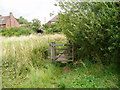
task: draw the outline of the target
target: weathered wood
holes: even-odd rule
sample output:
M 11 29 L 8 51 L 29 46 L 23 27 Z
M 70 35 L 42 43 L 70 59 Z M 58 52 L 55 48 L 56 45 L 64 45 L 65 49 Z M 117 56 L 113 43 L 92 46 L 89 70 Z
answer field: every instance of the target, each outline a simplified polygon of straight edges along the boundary
M 74 45 L 72 43 L 72 59 L 74 62 Z
M 72 44 L 54 44 L 51 46 L 70 46 Z
M 72 56 L 56 56 L 56 58 L 72 58 Z
M 51 59 L 54 60 L 55 60 L 56 56 L 55 58 L 55 47 L 53 46 L 52 45 L 56 43 L 55 42 L 51 42 L 51 45 L 50 44 L 51 48 Z
M 69 52 L 58 52 L 55 54 L 69 54 Z
M 53 42 L 50 44 L 51 50 L 51 58 L 53 61 L 62 62 L 73 62 L 74 58 L 74 49 L 73 44 L 69 43 L 70 44 L 55 44 L 55 42 Z M 58 46 L 66 46 L 66 48 L 55 48 Z M 56 51 L 58 50 L 63 50 L 63 53 L 62 51 L 60 52 Z M 58 55 L 58 56 L 57 57 L 57 55 Z
M 68 50 L 68 48 L 56 48 L 56 50 Z
M 58 62 L 73 62 L 73 60 L 55 60 Z

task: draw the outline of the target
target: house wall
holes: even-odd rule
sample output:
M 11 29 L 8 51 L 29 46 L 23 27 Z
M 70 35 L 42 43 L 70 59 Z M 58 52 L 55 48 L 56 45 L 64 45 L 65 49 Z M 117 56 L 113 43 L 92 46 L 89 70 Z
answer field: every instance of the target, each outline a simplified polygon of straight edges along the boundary
M 47 24 L 49 29 L 51 26 L 51 22 L 49 21 Z
M 10 19 L 8 19 L 5 25 L 5 28 L 10 28 L 11 27 L 10 23 Z
M 9 26 L 12 27 L 19 27 L 20 25 L 14 17 L 12 13 L 10 13 L 10 18 L 9 19 L 6 23 L 6 28 L 9 28 Z
M 48 28 L 51 28 L 51 25 L 55 23 L 54 21 L 50 21 L 46 24 L 48 24 Z
M 10 12 L 9 18 L 10 17 L 6 22 L 5 25 L 1 25 L 0 28 L 1 29 L 13 27 L 19 27 L 20 25 L 14 17 L 12 13 Z

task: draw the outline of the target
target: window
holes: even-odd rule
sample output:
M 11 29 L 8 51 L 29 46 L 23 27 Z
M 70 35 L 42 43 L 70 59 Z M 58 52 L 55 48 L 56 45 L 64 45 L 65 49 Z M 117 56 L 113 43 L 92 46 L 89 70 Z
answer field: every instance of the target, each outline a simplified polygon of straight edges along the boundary
M 4 25 L 0 25 L 0 27 L 4 27 Z
M 51 24 L 54 24 L 56 22 L 51 22 Z

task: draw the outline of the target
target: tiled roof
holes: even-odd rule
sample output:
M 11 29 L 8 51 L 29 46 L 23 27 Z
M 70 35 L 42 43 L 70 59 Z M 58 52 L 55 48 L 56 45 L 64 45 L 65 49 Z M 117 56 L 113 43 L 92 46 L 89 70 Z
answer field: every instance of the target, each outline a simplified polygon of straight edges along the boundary
M 58 17 L 58 15 L 56 16 L 49 21 L 50 22 L 55 22 Z
M 8 16 L 0 16 L 0 24 L 5 24 L 10 17 Z

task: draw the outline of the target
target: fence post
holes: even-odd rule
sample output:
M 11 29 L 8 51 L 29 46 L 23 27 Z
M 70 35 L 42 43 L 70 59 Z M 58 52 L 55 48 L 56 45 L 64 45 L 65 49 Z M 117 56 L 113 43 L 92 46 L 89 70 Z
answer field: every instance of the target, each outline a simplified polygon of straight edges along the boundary
M 72 57 L 73 58 L 71 58 L 73 62 L 74 60 L 74 46 L 72 42 L 70 41 L 67 42 L 70 44 L 69 48 L 69 52 Z
M 55 60 L 56 56 L 55 58 L 55 45 L 54 47 L 55 42 L 51 42 L 51 46 L 50 44 L 51 48 L 51 57 L 52 61 Z
M 72 42 L 72 59 L 74 62 L 74 53 L 75 55 L 74 50 L 74 44 Z

